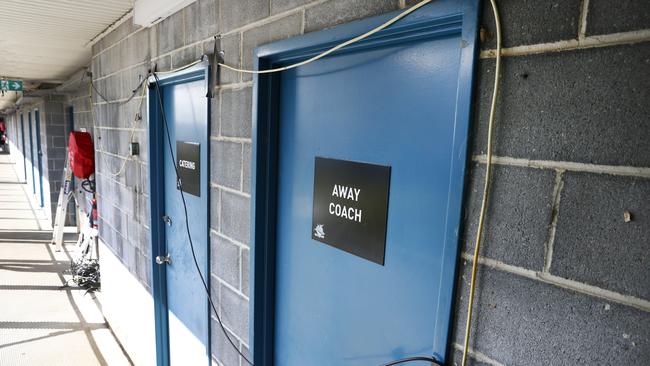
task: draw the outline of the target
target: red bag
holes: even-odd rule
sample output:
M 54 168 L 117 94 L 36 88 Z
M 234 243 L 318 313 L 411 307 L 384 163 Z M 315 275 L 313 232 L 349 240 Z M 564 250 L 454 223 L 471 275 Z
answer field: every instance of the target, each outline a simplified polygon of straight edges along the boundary
M 91 174 L 93 174 L 95 169 L 94 162 L 94 150 L 93 141 L 90 134 L 87 132 L 72 131 L 69 136 L 69 160 L 71 169 L 75 177 L 85 179 L 89 178 Z

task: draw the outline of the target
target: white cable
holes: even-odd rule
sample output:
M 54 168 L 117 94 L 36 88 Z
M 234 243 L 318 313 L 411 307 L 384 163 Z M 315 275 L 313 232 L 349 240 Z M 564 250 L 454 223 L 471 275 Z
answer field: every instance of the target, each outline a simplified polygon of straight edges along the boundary
M 148 83 L 145 79 L 140 85 L 142 89 L 140 97 L 140 101 L 138 105 L 138 108 L 133 120 L 130 132 L 129 143 L 132 143 L 138 121 L 141 120 L 141 112 L 144 99 L 144 95 L 147 88 Z M 125 170 L 127 162 L 131 160 L 131 157 L 126 157 L 123 161 L 120 168 L 115 172 L 107 171 L 109 172 L 104 173 L 112 177 L 117 177 L 123 174 Z M 101 136 L 98 136 L 97 143 L 98 141 L 98 147 L 101 154 L 100 154 L 105 165 L 107 166 L 109 165 L 105 156 L 105 151 L 102 143 Z M 91 104 L 91 115 L 93 126 L 95 125 L 94 110 L 92 103 L 92 93 L 93 89 L 92 80 L 91 81 L 90 93 L 89 97 Z
M 467 358 L 469 351 L 469 342 L 473 310 L 476 279 L 480 249 L 489 199 L 489 190 L 491 182 L 492 158 L 492 140 L 497 99 L 499 88 L 501 60 L 501 23 L 496 3 L 496 0 L 490 0 L 495 22 L 496 34 L 496 54 L 494 83 L 488 124 L 487 141 L 487 159 L 486 164 L 483 194 L 479 216 L 479 220 L 476 232 L 475 245 L 473 257 L 467 313 L 466 324 L 464 339 L 462 361 L 462 366 L 467 365 Z
M 433 0 L 424 0 L 407 9 L 384 23 L 373 29 L 349 40 L 341 43 L 321 53 L 306 60 L 290 65 L 273 69 L 261 70 L 250 70 L 237 68 L 220 62 L 218 65 L 225 68 L 236 72 L 252 74 L 265 74 L 279 72 L 288 70 L 302 66 L 318 60 L 342 48 L 360 41 L 388 27 L 413 12 L 432 1 Z

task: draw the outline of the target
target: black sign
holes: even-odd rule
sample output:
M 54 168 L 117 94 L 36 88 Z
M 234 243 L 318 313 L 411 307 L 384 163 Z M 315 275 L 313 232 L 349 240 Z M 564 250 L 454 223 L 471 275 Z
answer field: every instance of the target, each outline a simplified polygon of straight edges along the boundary
M 364 163 L 316 157 L 315 162 L 313 214 L 312 219 L 312 239 L 319 241 L 379 264 L 384 265 L 390 171 L 390 167 Z
M 182 191 L 200 197 L 200 143 L 177 141 L 177 167 L 179 180 L 180 180 L 178 188 L 182 188 Z

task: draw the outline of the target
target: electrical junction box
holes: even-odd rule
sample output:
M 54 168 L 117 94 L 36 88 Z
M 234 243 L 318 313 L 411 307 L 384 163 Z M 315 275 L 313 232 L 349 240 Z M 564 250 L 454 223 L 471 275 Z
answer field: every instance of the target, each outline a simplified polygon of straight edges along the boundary
M 139 143 L 135 142 L 131 142 L 129 145 L 129 155 L 131 156 L 135 156 L 139 155 Z

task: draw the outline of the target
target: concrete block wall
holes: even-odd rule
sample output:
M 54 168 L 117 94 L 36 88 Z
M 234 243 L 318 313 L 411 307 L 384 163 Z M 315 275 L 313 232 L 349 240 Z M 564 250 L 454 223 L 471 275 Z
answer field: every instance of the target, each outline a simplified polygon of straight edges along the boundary
M 499 3 L 504 31 L 504 58 L 495 134 L 496 161 L 484 242 L 479 261 L 478 288 L 470 343 L 473 365 L 637 365 L 650 360 L 650 284 L 648 280 L 650 224 L 647 201 L 650 196 L 650 135 L 647 118 L 650 113 L 650 75 L 642 71 L 650 66 L 650 3 L 639 1 L 575 0 L 570 1 L 503 1 Z M 482 43 L 472 145 L 472 166 L 466 202 L 463 250 L 460 266 L 453 341 L 454 355 L 453 364 L 460 364 L 466 317 L 467 300 L 477 218 L 485 170 L 487 120 L 494 73 L 494 38 Z M 495 34 L 489 1 L 484 2 L 482 25 L 488 34 Z M 624 220 L 628 211 L 633 220 Z
M 505 35 L 504 63 L 495 137 L 496 164 L 485 244 L 481 253 L 476 310 L 471 340 L 471 361 L 473 365 L 612 364 L 641 364 L 650 357 L 650 297 L 647 280 L 649 223 L 646 200 L 650 195 L 650 130 L 647 125 L 649 90 L 650 19 L 648 2 L 637 0 L 549 0 L 527 1 L 499 0 Z M 212 35 L 220 33 L 227 63 L 250 68 L 253 49 L 259 45 L 389 11 L 417 2 L 413 0 L 199 0 L 150 28 L 136 27 L 130 18 L 93 46 L 92 69 L 95 85 L 113 104 L 94 97 L 91 118 L 97 152 L 99 205 L 101 239 L 148 290 L 151 286 L 146 109 L 140 110 L 144 118 L 135 125 L 134 140 L 140 143 L 142 153 L 137 159 L 128 158 L 126 145 L 140 97 L 122 105 L 153 62 L 161 70 L 179 67 L 212 50 Z M 242 352 L 247 352 L 249 337 L 250 174 L 252 81 L 249 77 L 224 70 L 218 95 L 211 101 L 211 243 L 212 295 L 221 310 L 226 327 Z M 466 204 L 452 353 L 457 362 L 465 323 L 468 272 L 485 163 L 486 124 L 493 77 L 494 57 L 493 20 L 485 0 L 482 23 L 488 38 L 481 46 Z M 229 346 L 213 318 L 212 335 L 214 362 L 226 366 L 246 364 Z M 623 222 L 624 211 L 631 212 L 632 222 Z M 126 160 L 125 173 L 113 175 Z
M 44 182 L 46 178 L 49 183 L 50 192 L 48 196 L 52 213 L 51 220 L 55 219 L 59 193 L 63 180 L 63 171 L 65 167 L 67 140 L 67 122 L 64 109 L 66 101 L 65 97 L 61 95 L 55 96 L 48 96 L 44 98 L 43 109 L 41 112 L 41 129 L 43 137 L 41 141 L 48 146 L 43 147 L 43 162 L 47 161 L 47 171 L 44 171 Z M 73 223 L 72 216 L 74 212 L 69 206 L 67 224 Z

